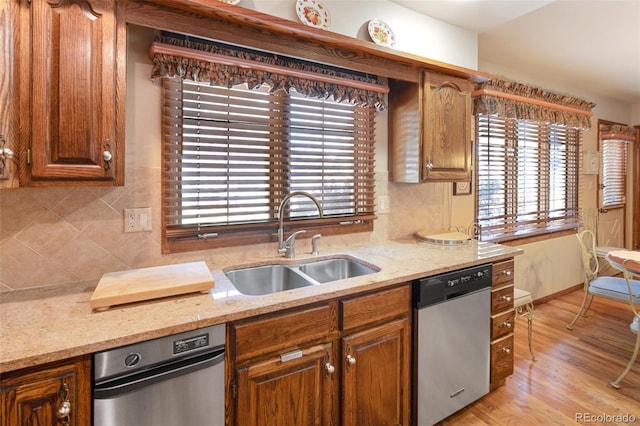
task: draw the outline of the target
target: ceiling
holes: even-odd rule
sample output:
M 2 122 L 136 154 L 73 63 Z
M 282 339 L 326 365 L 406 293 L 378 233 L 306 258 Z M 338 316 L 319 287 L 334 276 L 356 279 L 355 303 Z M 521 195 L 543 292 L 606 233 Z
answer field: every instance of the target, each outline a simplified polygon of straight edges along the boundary
M 532 74 L 548 76 L 551 80 L 630 104 L 640 104 L 640 0 L 390 0 L 396 3 L 444 22 L 478 33 L 478 48 L 479 62 L 489 62 L 517 69 L 528 68 Z

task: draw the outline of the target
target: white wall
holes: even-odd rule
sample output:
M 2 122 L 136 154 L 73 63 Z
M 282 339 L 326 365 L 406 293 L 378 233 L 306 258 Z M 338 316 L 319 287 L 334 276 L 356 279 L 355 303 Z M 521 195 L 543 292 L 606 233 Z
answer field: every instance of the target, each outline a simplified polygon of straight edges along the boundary
M 331 19 L 329 31 L 364 40 L 371 41 L 366 28 L 370 19 L 380 18 L 389 25 L 397 39 L 395 49 L 447 63 L 475 70 L 477 66 L 477 37 L 476 33 L 456 27 L 418 13 L 386 0 L 322 0 L 329 11 Z M 299 22 L 295 10 L 295 2 L 288 0 L 241 0 L 239 6 L 256 10 L 264 13 Z

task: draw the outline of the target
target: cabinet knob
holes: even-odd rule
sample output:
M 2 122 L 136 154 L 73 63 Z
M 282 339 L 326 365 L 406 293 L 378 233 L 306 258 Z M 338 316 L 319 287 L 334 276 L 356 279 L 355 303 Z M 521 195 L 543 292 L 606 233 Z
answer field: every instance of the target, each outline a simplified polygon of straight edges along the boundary
M 57 412 L 57 417 L 60 419 L 64 418 L 70 415 L 71 410 L 71 406 L 70 402 L 66 401 L 64 401 L 60 406 Z
M 499 325 L 499 328 L 511 328 L 512 325 L 511 322 L 507 321 L 504 322 Z
M 105 143 L 105 149 L 102 154 L 104 162 L 104 168 L 105 172 L 108 172 L 110 168 L 110 164 L 112 160 L 111 145 L 108 139 Z
M 498 350 L 498 353 L 502 353 L 509 354 L 510 352 L 510 348 L 508 347 L 503 347 Z
M 12 159 L 14 157 L 14 153 L 10 148 L 5 147 L 5 142 L 4 137 L 0 134 L 0 179 L 5 175 L 6 165 L 6 160 Z
M 497 297 L 497 301 L 501 301 L 510 302 L 512 300 L 511 296 L 502 296 L 498 298 Z
M 347 355 L 346 359 L 348 364 L 350 365 L 354 365 L 356 363 L 356 359 L 352 356 L 351 355 Z
M 328 372 L 326 373 L 333 374 L 335 372 L 335 368 L 331 363 L 327 362 L 325 365 L 325 370 Z
M 425 161 L 425 167 L 427 170 L 428 171 L 432 170 L 434 167 L 433 163 L 430 160 L 430 158 L 426 158 Z

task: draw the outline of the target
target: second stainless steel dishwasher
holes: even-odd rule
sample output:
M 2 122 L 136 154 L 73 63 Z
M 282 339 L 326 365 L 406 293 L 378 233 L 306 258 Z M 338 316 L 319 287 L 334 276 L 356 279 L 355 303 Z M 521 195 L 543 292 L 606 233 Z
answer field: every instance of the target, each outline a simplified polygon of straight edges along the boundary
M 417 415 L 417 426 L 427 426 L 436 423 L 489 392 L 490 368 L 490 307 L 491 303 L 490 288 L 492 280 L 492 264 L 485 264 L 413 281 L 414 331 L 414 389 L 416 393 L 414 411 Z
M 221 324 L 104 351 L 94 355 L 94 385 L 93 390 L 94 426 L 224 426 L 225 418 L 224 408 L 225 394 L 224 389 L 225 325 Z

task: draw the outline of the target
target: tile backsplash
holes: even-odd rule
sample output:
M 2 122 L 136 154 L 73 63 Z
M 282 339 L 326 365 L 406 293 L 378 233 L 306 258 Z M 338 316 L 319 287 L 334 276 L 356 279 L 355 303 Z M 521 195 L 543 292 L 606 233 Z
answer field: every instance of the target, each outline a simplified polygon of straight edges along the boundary
M 198 260 L 205 260 L 211 268 L 222 267 L 230 263 L 277 256 L 274 243 L 247 247 L 234 247 L 165 255 L 161 254 L 160 211 L 160 169 L 135 169 L 128 173 L 126 186 L 102 188 L 80 187 L 4 189 L 0 191 L 0 291 L 97 280 L 106 272 Z M 381 214 L 375 223 L 374 232 L 322 238 L 320 247 L 325 249 L 346 248 L 410 235 L 418 229 L 440 227 L 442 222 L 444 184 L 407 185 L 390 183 L 388 190 L 391 208 L 391 214 Z M 124 233 L 123 210 L 131 207 L 152 207 L 152 232 Z M 309 239 L 299 239 L 299 253 L 308 251 Z

